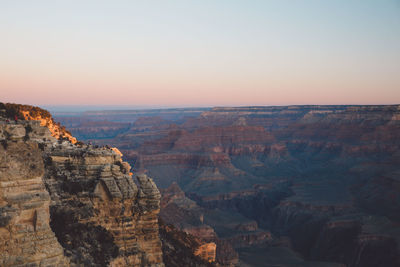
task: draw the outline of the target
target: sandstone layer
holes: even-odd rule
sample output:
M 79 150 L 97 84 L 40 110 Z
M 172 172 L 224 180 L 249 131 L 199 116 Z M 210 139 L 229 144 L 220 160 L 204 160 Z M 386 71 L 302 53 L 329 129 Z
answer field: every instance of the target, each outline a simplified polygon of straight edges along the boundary
M 56 123 L 49 129 L 39 117 L 46 113 L 37 108 L 7 104 L 0 107 L 0 156 L 0 266 L 164 266 L 158 228 L 158 215 L 160 208 L 160 194 L 152 179 L 144 175 L 136 176 L 136 184 L 130 174 L 130 167 L 113 149 L 82 144 L 67 136 L 55 134 L 64 132 Z M 53 122 L 52 117 L 43 120 Z M 34 121 L 22 120 L 26 118 Z M 16 115 L 10 118 L 11 113 Z
M 27 128 L 37 126 L 28 124 L 7 124 L 3 121 L 0 121 L 0 242 L 0 266 L 69 266 L 69 261 L 64 255 L 63 250 L 50 226 L 50 204 L 51 200 L 43 181 L 45 171 L 41 152 L 36 141 L 24 140 L 27 135 Z M 40 137 L 47 140 L 51 139 L 50 132 L 38 130 L 43 133 Z

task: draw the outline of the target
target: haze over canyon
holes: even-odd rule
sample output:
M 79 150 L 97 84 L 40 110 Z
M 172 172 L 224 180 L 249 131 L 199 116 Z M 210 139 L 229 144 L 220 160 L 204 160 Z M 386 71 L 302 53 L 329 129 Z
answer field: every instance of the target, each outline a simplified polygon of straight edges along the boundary
M 217 244 L 216 259 L 227 264 L 286 264 L 290 266 L 322 266 L 321 261 L 342 263 L 351 266 L 397 266 L 398 260 L 399 169 L 399 105 L 387 106 L 307 106 L 212 108 L 84 112 L 72 115 L 65 113 L 56 114 L 56 119 L 62 122 L 79 139 L 101 146 L 108 144 L 119 148 L 136 173 L 145 173 L 154 179 L 162 194 L 160 219 L 205 241 Z

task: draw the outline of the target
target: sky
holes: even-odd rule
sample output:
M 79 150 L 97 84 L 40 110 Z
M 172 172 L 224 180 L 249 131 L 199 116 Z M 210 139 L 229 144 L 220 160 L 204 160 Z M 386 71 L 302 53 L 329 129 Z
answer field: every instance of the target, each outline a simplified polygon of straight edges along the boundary
M 400 104 L 400 0 L 321 0 L 317 1 L 283 0 L 184 0 L 108 1 L 96 0 L 64 1 L 50 0 L 46 1 L 0 0 L 0 101 L 37 105 L 109 105 L 167 107 L 317 104 Z

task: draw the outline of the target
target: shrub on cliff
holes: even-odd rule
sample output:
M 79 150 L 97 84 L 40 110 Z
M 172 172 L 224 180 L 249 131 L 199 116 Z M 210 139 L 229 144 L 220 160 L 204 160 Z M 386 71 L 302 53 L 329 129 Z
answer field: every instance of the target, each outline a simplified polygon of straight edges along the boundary
M 39 116 L 43 118 L 50 118 L 51 114 L 46 110 L 42 109 L 41 108 L 28 105 L 17 104 L 9 103 L 0 103 L 0 109 L 5 109 L 6 111 L 6 116 L 9 118 L 14 119 L 16 115 L 18 119 L 23 120 L 25 119 L 22 113 L 22 111 L 29 112 L 30 116 L 34 117 L 38 117 Z

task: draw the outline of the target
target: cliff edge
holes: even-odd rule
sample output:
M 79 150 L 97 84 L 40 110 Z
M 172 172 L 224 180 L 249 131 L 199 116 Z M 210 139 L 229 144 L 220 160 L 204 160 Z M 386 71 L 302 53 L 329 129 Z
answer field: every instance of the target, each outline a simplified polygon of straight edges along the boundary
M 158 214 L 160 210 L 160 194 L 152 179 L 144 175 L 136 177 L 136 184 L 130 174 L 130 167 L 114 150 L 104 147 L 100 148 L 81 144 L 62 127 L 54 122 L 48 112 L 34 107 L 0 103 L 0 262 L 0 266 L 155 266 L 164 266 L 158 224 Z

